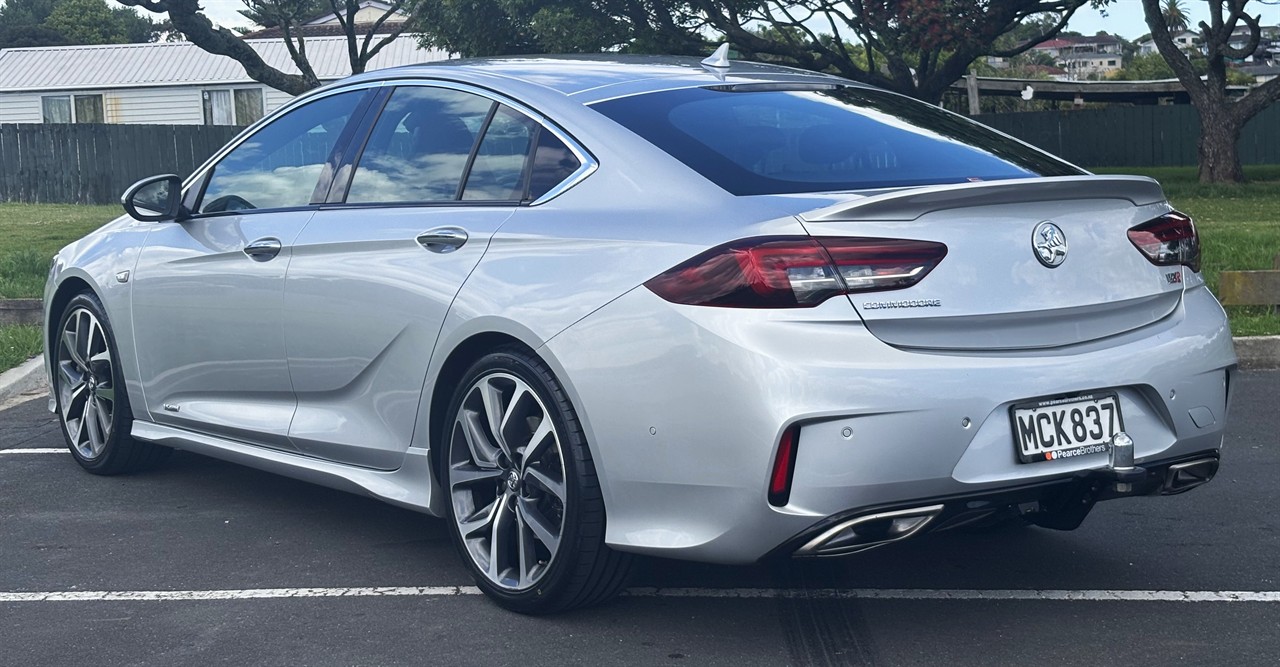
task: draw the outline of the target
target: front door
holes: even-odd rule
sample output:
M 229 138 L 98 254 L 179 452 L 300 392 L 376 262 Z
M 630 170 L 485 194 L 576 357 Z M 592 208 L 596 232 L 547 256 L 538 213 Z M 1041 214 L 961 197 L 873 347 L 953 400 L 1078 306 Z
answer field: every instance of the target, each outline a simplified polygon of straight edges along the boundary
M 281 328 L 285 278 L 294 242 L 314 213 L 313 199 L 339 144 L 339 137 L 367 93 L 358 90 L 323 97 L 285 113 L 237 145 L 191 185 L 192 216 L 183 222 L 159 224 L 149 235 L 132 276 L 137 355 L 147 410 L 154 421 L 260 445 L 289 449 L 288 428 L 296 407 Z

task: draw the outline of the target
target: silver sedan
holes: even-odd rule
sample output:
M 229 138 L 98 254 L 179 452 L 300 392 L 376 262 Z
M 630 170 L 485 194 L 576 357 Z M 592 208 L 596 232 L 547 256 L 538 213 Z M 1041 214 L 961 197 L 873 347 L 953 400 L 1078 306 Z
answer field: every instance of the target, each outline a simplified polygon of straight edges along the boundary
M 1139 177 L 1097 176 L 1002 134 L 931 106 L 839 78 L 728 60 L 604 58 L 459 61 L 359 75 L 295 99 L 240 135 L 187 179 L 164 175 L 138 182 L 122 198 L 127 214 L 59 252 L 46 287 L 47 362 L 56 410 L 74 458 L 89 472 L 113 475 L 156 464 L 176 447 L 378 498 L 444 518 L 479 587 L 506 608 L 539 614 L 596 603 L 618 592 L 637 553 L 723 563 L 854 553 L 928 531 L 1010 524 L 1073 530 L 1099 499 L 1182 492 L 1208 481 L 1217 469 L 1235 360 L 1226 319 L 1199 272 L 1199 240 L 1192 220 L 1170 208 L 1157 182 Z

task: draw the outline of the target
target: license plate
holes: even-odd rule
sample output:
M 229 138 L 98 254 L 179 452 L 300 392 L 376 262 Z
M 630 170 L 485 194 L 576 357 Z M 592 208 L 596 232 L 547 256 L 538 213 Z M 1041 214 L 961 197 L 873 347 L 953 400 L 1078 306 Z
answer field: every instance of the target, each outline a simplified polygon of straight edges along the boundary
M 1021 464 L 1106 452 L 1112 437 L 1124 428 L 1117 394 L 1113 392 L 1093 392 L 1088 394 L 1033 401 L 1014 405 L 1011 410 L 1015 449 Z

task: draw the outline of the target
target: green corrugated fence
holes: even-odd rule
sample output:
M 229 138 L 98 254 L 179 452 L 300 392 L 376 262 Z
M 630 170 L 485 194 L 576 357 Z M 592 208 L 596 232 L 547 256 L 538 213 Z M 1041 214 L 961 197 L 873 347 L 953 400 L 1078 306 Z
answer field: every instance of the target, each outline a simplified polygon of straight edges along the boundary
M 1197 164 L 1196 144 L 1199 136 L 1198 114 L 1191 105 L 1168 105 L 994 114 L 981 114 L 974 119 L 1085 167 L 1108 167 L 1193 166 Z M 1239 144 L 1241 159 L 1244 164 L 1280 164 L 1280 104 L 1275 104 L 1257 116 L 1244 128 Z

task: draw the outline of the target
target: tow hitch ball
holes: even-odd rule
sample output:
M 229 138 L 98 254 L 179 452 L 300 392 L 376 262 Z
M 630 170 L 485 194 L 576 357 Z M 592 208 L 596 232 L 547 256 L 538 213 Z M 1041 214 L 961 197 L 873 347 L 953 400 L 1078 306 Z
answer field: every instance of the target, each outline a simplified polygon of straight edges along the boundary
M 1108 470 L 1113 478 L 1115 492 L 1119 494 L 1126 494 L 1132 492 L 1134 483 L 1143 480 L 1147 473 L 1146 469 L 1134 465 L 1134 443 L 1131 437 L 1122 431 L 1114 435 L 1110 442 L 1109 453 Z

